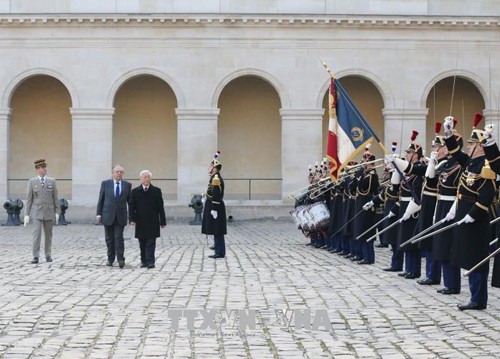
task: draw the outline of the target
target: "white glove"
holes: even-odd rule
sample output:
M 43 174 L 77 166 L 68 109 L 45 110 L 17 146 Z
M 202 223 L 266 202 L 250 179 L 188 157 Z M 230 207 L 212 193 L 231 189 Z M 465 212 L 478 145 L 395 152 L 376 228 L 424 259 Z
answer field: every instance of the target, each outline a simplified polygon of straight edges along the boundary
M 219 216 L 218 215 L 217 211 L 213 210 L 210 211 L 210 212 L 213 218 L 215 219 Z
M 57 213 L 55 213 L 55 220 L 57 224 L 59 221 L 60 215 Z
M 203 205 L 205 204 L 206 200 L 206 195 L 205 193 L 201 193 L 202 198 L 201 200 Z
M 452 221 L 455 217 L 456 211 L 457 201 L 455 200 L 452 206 L 447 214 L 443 220 L 446 222 Z
M 396 185 L 400 184 L 401 180 L 401 177 L 399 173 L 395 170 L 394 169 L 391 175 L 390 183 L 394 185 Z
M 393 164 L 395 157 L 393 154 L 387 154 L 389 155 L 385 155 L 385 163 L 388 168 L 394 168 L 394 164 Z
M 463 223 L 467 224 L 475 222 L 475 219 L 468 214 L 463 218 L 463 219 L 458 222 L 458 224 L 462 224 Z
M 397 168 L 402 172 L 403 172 L 408 168 L 409 162 L 405 160 L 403 160 L 399 158 L 394 158 L 394 163 Z
M 29 215 L 25 215 L 24 218 L 24 227 L 26 227 L 30 220 L 30 216 Z
M 397 215 L 393 212 L 391 210 L 387 216 L 387 218 L 391 218 Z
M 362 207 L 363 210 L 367 211 L 371 209 L 373 206 L 374 208 L 374 202 L 372 201 L 368 201 L 370 202 L 365 203 Z
M 450 134 L 448 133 L 453 133 L 454 125 L 454 120 L 453 116 L 448 116 L 446 117 L 445 117 L 443 125 L 444 130 L 448 137 L 451 137 L 447 135 Z
M 421 206 L 417 204 L 412 200 L 409 203 L 407 208 L 401 219 L 401 221 L 405 221 L 407 220 L 414 214 L 420 210 Z
M 482 146 L 486 147 L 489 146 L 494 145 L 496 142 L 495 138 L 493 136 L 493 132 L 494 126 L 493 124 L 489 124 L 485 126 L 484 133 L 484 139 L 482 142 Z
M 427 164 L 427 168 L 424 176 L 431 179 L 435 177 L 435 169 L 437 162 L 437 157 L 438 153 L 437 151 L 433 151 L 432 153 L 431 151 L 429 163 Z

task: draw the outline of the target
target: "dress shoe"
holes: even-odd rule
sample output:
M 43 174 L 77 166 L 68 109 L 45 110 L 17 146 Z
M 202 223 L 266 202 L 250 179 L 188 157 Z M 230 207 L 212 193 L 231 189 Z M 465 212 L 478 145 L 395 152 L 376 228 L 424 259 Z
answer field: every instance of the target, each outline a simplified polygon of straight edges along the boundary
M 452 289 L 451 289 L 446 288 L 441 291 L 441 294 L 449 295 L 458 294 L 460 293 L 460 291 Z
M 125 261 L 119 261 L 118 264 L 119 264 L 119 268 L 124 268 L 125 264 Z
M 417 281 L 418 284 L 421 285 L 433 285 L 438 284 L 440 283 L 436 282 L 429 278 L 425 278 L 425 279 Z
M 445 287 L 445 288 L 438 289 L 437 292 L 438 293 L 442 294 L 445 290 L 447 290 L 449 289 Z
M 219 256 L 221 255 L 213 254 L 215 255 L 210 255 L 207 257 L 216 259 L 219 258 L 224 258 L 224 256 Z
M 50 255 L 48 256 L 46 256 L 46 262 L 52 262 L 53 261 Z
M 359 265 L 372 264 L 374 263 L 367 260 L 362 260 L 358 262 Z
M 211 250 L 214 250 L 216 248 L 213 246 L 209 246 L 210 251 Z
M 148 264 L 147 267 L 149 269 L 155 268 L 155 265 L 153 264 Z
M 107 261 L 106 265 L 110 267 L 113 266 L 113 262 L 111 261 Z
M 404 271 L 400 273 L 398 273 L 398 276 L 403 277 L 407 277 L 405 276 L 409 274 L 409 273 L 405 271 Z
M 486 309 L 486 307 L 482 305 L 472 302 L 470 302 L 464 305 L 457 305 L 458 309 L 462 311 L 465 310 L 482 310 Z
M 350 253 L 347 254 L 343 256 L 348 259 L 349 259 L 353 257 L 354 256 Z
M 403 278 L 408 279 L 415 279 L 420 277 L 421 276 L 413 273 L 409 273 Z
M 391 272 L 399 272 L 402 270 L 399 268 L 387 267 L 389 268 L 385 268 L 381 269 L 384 271 Z
M 362 260 L 361 257 L 357 256 L 355 256 L 351 258 L 350 257 L 351 261 L 361 261 Z
M 32 261 L 31 260 L 31 264 L 38 264 L 39 262 L 39 258 L 38 257 L 34 257 Z
M 146 268 L 147 266 L 147 264 L 143 263 L 141 263 L 140 268 Z

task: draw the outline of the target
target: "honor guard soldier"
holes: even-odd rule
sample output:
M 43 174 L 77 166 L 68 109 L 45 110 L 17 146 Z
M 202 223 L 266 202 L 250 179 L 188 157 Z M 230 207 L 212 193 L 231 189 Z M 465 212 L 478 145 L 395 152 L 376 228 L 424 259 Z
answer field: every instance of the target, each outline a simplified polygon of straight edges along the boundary
M 483 118 L 482 114 L 476 113 L 473 122 L 473 129 L 467 144 L 467 154 L 461 152 L 453 133 L 453 121 L 447 117 L 444 122 L 445 134 L 445 143 L 451 155 L 459 162 L 463 169 L 458 189 L 457 200 L 450 210 L 450 217 L 454 215 L 454 235 L 452 247 L 451 263 L 469 270 L 489 254 L 490 230 L 490 216 L 489 209 L 492 204 L 496 190 L 495 175 L 485 160 L 484 150 L 480 143 L 484 140 L 484 131 L 476 128 Z M 488 300 L 487 285 L 489 266 L 488 262 L 469 275 L 469 288 L 471 292 L 470 301 L 466 304 L 457 306 L 461 310 L 479 310 L 486 309 Z
M 494 126 L 490 124 L 485 126 L 485 130 L 484 134 L 485 138 L 482 142 L 482 146 L 484 147 L 485 156 L 489 163 L 492 170 L 497 174 L 497 179 L 500 174 L 500 151 L 493 135 Z M 493 269 L 492 280 L 491 284 L 493 287 L 500 288 L 500 255 L 497 254 L 495 257 Z M 500 231 L 500 225 L 497 224 L 497 238 Z M 497 241 L 496 247 L 500 248 L 499 242 Z
M 407 150 L 405 150 L 405 160 L 392 156 L 388 156 L 388 160 L 392 161 L 397 169 L 395 170 L 406 173 L 405 174 L 400 187 L 400 222 L 397 240 L 398 250 L 404 252 L 405 260 L 405 271 L 397 275 L 409 279 L 419 278 L 421 274 L 421 263 L 420 250 L 417 245 L 408 244 L 401 249 L 401 244 L 412 237 L 416 227 L 420 209 L 421 198 L 423 183 L 423 173 L 421 174 L 422 159 L 423 155 L 422 147 L 415 142 L 419 132 L 413 130 L 410 138 L 411 142 Z
M 434 218 L 434 224 L 445 219 L 455 201 L 461 174 L 462 168 L 459 162 L 449 152 L 445 143 L 444 136 L 436 135 L 432 145 L 439 146 L 437 158 L 437 163 L 434 161 L 428 163 L 429 172 L 434 167 L 438 181 L 438 200 L 436 206 Z M 438 293 L 448 295 L 460 293 L 461 285 L 460 267 L 450 263 L 451 249 L 453 238 L 453 231 L 444 231 L 433 236 L 432 249 L 433 260 L 441 264 L 444 288 L 437 290 Z M 464 143 L 461 135 L 454 131 L 454 136 L 460 152 Z M 452 117 L 449 120 L 453 121 L 455 127 L 458 121 Z M 445 158 L 441 157 L 446 154 Z
M 397 219 L 399 212 L 399 198 L 400 176 L 397 171 L 386 162 L 386 166 L 384 170 L 390 178 L 387 184 L 383 186 L 383 187 L 379 194 L 372 199 L 372 201 L 367 203 L 363 208 L 377 207 L 384 204 L 383 222 L 381 228 L 386 228 L 394 223 Z M 380 239 L 381 243 L 385 243 L 391 246 L 392 255 L 391 260 L 391 265 L 383 270 L 395 272 L 402 271 L 402 260 L 398 261 L 397 246 L 397 228 L 392 228 L 380 234 L 381 238 Z M 395 153 L 397 146 L 397 142 L 392 142 L 392 152 Z
M 345 211 L 344 224 L 346 224 L 342 230 L 342 234 L 349 242 L 350 253 L 344 257 L 346 257 L 353 261 L 358 261 L 362 260 L 362 258 L 360 242 L 356 240 L 353 234 L 353 223 L 352 219 L 355 214 L 354 210 L 356 197 L 357 185 L 356 179 L 350 176 L 352 175 L 345 175 L 345 189 L 344 193 L 345 199 Z
M 202 221 L 202 233 L 208 235 L 214 235 L 214 255 L 208 256 L 211 258 L 225 258 L 225 241 L 224 237 L 227 233 L 226 211 L 223 199 L 224 195 L 224 182 L 220 173 L 222 165 L 218 158 L 221 152 L 217 151 L 210 163 L 208 168 L 209 180 L 205 204 Z
M 376 214 L 374 207 L 367 209 L 362 208 L 379 192 L 379 179 L 374 167 L 375 156 L 369 150 L 371 145 L 367 143 L 363 157 L 363 162 L 355 174 L 357 184 L 356 191 L 356 197 L 354 209 L 356 217 L 354 220 L 354 238 L 360 242 L 362 259 L 358 264 L 372 264 L 375 262 L 374 243 L 366 240 L 371 235 L 375 234 L 375 228 L 364 237 L 358 240 L 357 237 L 375 224 Z

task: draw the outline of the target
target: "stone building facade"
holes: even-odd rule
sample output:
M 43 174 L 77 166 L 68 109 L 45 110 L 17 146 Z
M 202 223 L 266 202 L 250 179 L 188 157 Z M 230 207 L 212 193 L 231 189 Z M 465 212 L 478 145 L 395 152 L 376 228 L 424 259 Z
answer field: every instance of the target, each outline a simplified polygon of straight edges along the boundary
M 186 205 L 192 194 L 205 191 L 207 165 L 216 149 L 220 149 L 229 204 L 281 205 L 291 203 L 288 193 L 305 185 L 308 165 L 323 158 L 328 120 L 327 105 L 328 76 L 318 59 L 327 62 L 387 146 L 397 140 L 403 150 L 407 146 L 411 130 L 418 130 L 420 144 L 429 149 L 435 123 L 450 113 L 459 118 L 459 129 L 468 137 L 474 112 L 483 111 L 488 121 L 497 123 L 500 117 L 500 8 L 495 1 L 469 1 L 466 8 L 448 0 L 366 0 L 350 1 L 316 0 L 203 1 L 77 0 L 0 0 L 0 199 L 23 198 L 27 181 L 33 174 L 33 160 L 44 156 L 49 164 L 49 175 L 58 178 L 62 195 L 74 205 L 94 206 L 101 179 L 109 177 L 113 163 L 124 165 L 127 177 L 135 181 L 141 168 L 152 170 L 155 181 L 164 191 L 168 205 Z

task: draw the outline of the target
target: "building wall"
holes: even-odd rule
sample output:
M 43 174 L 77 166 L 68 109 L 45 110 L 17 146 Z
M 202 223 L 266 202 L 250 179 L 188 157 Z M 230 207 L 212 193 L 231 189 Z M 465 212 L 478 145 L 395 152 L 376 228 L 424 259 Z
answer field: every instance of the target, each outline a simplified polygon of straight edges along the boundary
M 231 137 L 251 140 L 251 146 L 245 143 L 249 156 L 239 160 L 230 151 L 225 169 L 230 175 L 253 168 L 252 176 L 264 174 L 281 178 L 279 202 L 288 202 L 287 193 L 305 185 L 307 166 L 324 157 L 324 100 L 329 80 L 319 58 L 327 62 L 338 78 L 354 79 L 353 95 L 367 111 L 386 146 L 395 138 L 408 137 L 412 129 L 419 130 L 422 141 L 430 139 L 429 97 L 435 84 L 453 77 L 464 79 L 465 88 L 457 86 L 455 98 L 475 97 L 463 110 L 454 106 L 455 115 L 471 120 L 473 112 L 484 110 L 488 120 L 498 122 L 499 62 L 488 60 L 499 58 L 498 19 L 479 15 L 494 2 L 473 2 L 467 10 L 473 15 L 456 16 L 449 2 L 410 1 L 412 16 L 407 16 L 399 1 L 351 2 L 351 15 L 333 15 L 343 13 L 336 2 L 253 2 L 257 11 L 251 12 L 248 4 L 233 5 L 229 2 L 207 2 L 193 14 L 194 2 L 173 2 L 176 13 L 168 13 L 161 3 L 152 1 L 137 10 L 124 12 L 144 3 L 129 1 L 97 1 L 33 2 L 0 0 L 0 7 L 6 14 L 0 15 L 0 140 L 0 200 L 12 194 L 8 179 L 17 175 L 8 163 L 31 163 L 36 158 L 21 158 L 12 143 L 16 141 L 16 98 L 23 82 L 36 75 L 50 76 L 64 86 L 68 100 L 71 136 L 67 135 L 64 151 L 71 143 L 71 197 L 74 204 L 93 205 L 100 181 L 110 176 L 110 168 L 115 161 L 126 162 L 131 178 L 144 164 L 160 176 L 176 173 L 176 204 L 186 204 L 192 193 L 205 191 L 207 164 L 218 145 L 233 146 Z M 258 93 L 255 97 L 255 126 L 247 127 L 248 121 L 236 126 L 225 114 L 237 111 L 231 104 L 247 96 L 244 80 L 236 91 L 243 95 L 230 102 L 225 92 L 245 77 L 257 78 Z M 162 133 L 166 142 L 152 142 L 151 150 L 168 153 L 160 166 L 157 161 L 141 162 L 139 157 L 131 159 L 141 143 Z M 153 108 L 152 122 L 161 128 L 153 133 L 135 127 L 134 119 Z M 450 98 L 450 90 L 439 99 L 439 117 Z M 129 146 L 130 134 L 120 124 L 137 131 L 136 142 Z M 145 96 L 153 87 L 166 95 L 157 97 Z M 136 78 L 143 79 L 150 77 L 144 85 L 131 86 Z M 141 97 L 137 104 L 123 113 L 127 103 Z M 261 204 L 275 203 L 271 197 L 255 202 Z M 260 157 L 259 148 L 265 148 L 269 155 Z M 264 113 L 270 125 L 265 124 L 258 114 Z M 49 133 L 49 141 L 57 141 L 56 133 Z M 156 7 L 151 15 L 139 12 Z M 252 164 L 260 162 L 261 174 Z

